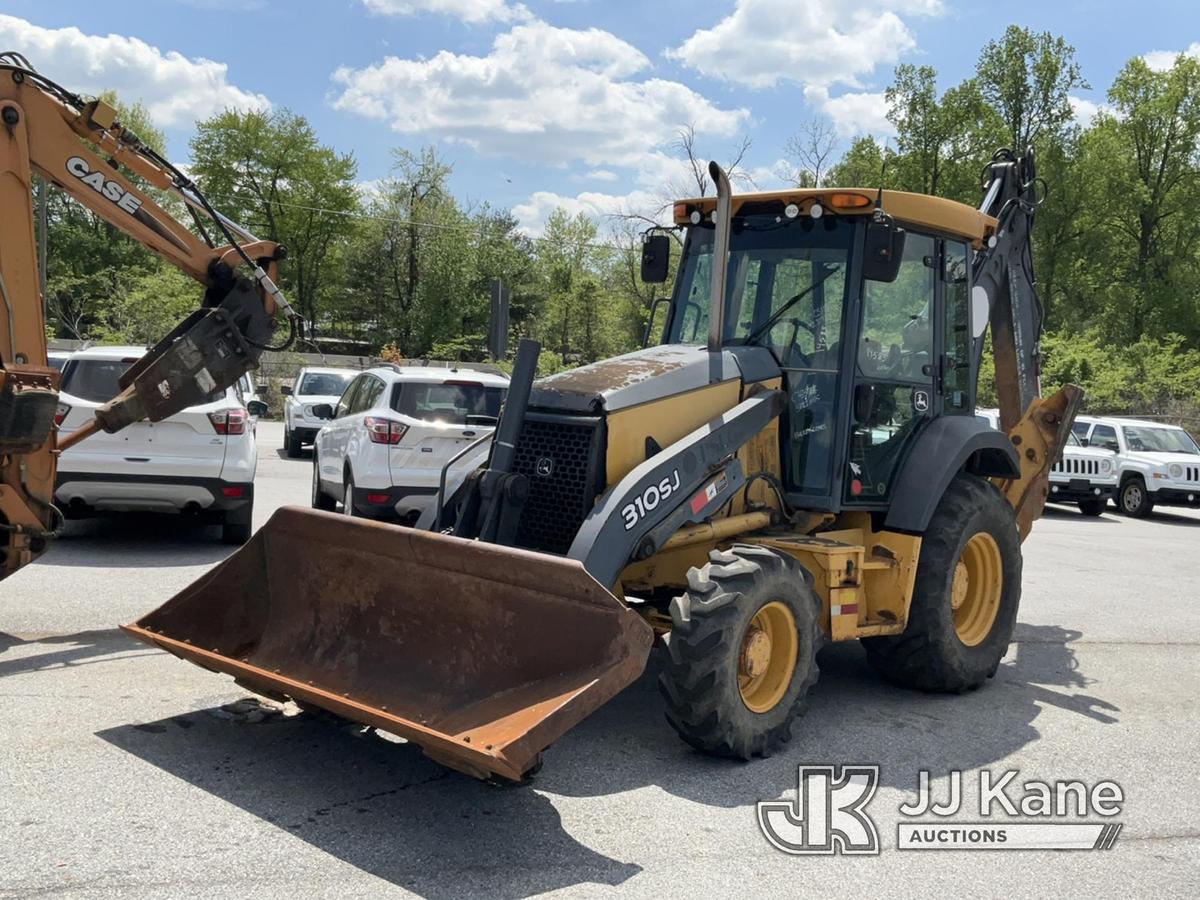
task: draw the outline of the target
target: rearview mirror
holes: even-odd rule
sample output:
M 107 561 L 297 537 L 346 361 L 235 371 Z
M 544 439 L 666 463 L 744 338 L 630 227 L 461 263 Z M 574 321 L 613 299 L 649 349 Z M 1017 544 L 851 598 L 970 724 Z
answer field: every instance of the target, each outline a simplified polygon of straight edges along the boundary
M 268 407 L 266 403 L 260 400 L 252 400 L 247 403 L 247 411 L 252 416 L 259 417 L 267 415 L 268 411 Z
M 280 387 L 280 392 L 282 396 L 292 396 L 293 392 L 292 386 L 284 385 Z
M 1089 446 L 1089 442 L 1088 438 L 1084 437 L 1079 439 L 1081 446 L 1085 448 Z
M 334 411 L 331 405 L 327 403 L 320 403 L 312 406 L 312 413 L 316 418 L 324 420 L 332 420 L 334 417 Z
M 646 283 L 658 284 L 666 282 L 669 270 L 671 238 L 667 234 L 657 233 L 648 236 L 643 240 L 641 263 L 641 280 Z
M 902 228 L 897 227 L 890 216 L 883 216 L 872 220 L 867 226 L 865 242 L 863 270 L 864 278 L 876 281 L 888 283 L 895 281 L 902 260 L 906 233 Z

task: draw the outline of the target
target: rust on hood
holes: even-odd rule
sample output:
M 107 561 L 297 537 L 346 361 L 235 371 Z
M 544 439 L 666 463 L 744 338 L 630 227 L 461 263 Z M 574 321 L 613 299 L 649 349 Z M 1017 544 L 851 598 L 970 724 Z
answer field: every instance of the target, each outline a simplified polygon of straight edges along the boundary
M 491 773 L 518 780 L 536 763 L 541 750 L 637 678 L 644 668 L 654 634 L 642 618 L 597 583 L 578 561 L 294 507 L 281 509 L 244 547 L 167 603 L 123 629 L 135 637 L 267 694 L 281 694 L 414 741 L 436 760 L 481 778 Z
M 727 353 L 711 354 L 702 346 L 671 344 L 646 348 L 552 375 L 535 382 L 530 403 L 533 407 L 596 413 L 624 408 L 705 386 L 710 383 L 739 377 L 739 371 L 733 357 Z

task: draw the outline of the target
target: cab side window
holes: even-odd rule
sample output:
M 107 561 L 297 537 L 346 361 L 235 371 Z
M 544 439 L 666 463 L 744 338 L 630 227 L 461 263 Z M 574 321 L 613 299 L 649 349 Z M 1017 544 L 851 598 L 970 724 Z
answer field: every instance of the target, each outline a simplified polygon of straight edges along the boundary
M 1119 452 L 1119 444 L 1115 428 L 1105 425 L 1096 425 L 1092 432 L 1092 436 L 1089 442 L 1090 446 L 1113 451 Z
M 351 413 L 356 399 L 356 396 L 366 376 L 361 376 L 353 381 L 343 394 L 337 405 L 335 412 L 335 418 L 341 418 Z
M 363 383 L 355 399 L 353 407 L 354 412 L 365 412 L 373 407 L 384 388 L 384 382 L 373 376 L 364 376 Z

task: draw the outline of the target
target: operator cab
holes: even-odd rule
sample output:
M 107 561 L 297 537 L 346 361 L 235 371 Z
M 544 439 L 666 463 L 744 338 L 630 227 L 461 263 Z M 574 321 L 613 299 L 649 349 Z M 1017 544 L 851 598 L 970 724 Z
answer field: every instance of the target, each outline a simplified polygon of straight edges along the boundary
M 885 509 L 905 453 L 924 423 L 939 415 L 970 415 L 973 411 L 973 334 L 970 305 L 970 241 L 924 223 L 896 219 L 875 210 L 877 193 L 799 191 L 767 198 L 743 197 L 732 218 L 721 346 L 757 346 L 768 349 L 782 372 L 788 403 L 780 422 L 786 488 L 791 504 L 813 510 Z M 687 230 L 662 341 L 669 344 L 703 344 L 707 340 L 715 227 L 708 212 L 711 200 L 676 205 L 676 221 Z M 914 196 L 890 192 L 883 196 L 883 207 L 915 207 Z M 976 211 L 940 200 L 962 214 Z M 835 208 L 839 200 L 852 208 Z

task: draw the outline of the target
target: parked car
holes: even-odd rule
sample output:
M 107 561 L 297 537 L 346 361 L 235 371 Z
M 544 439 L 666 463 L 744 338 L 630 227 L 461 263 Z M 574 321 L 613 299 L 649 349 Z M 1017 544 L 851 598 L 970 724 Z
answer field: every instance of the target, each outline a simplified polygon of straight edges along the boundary
M 325 404 L 314 411 L 327 419 L 314 444 L 312 507 L 332 511 L 339 500 L 346 515 L 414 521 L 434 501 L 442 467 L 455 453 L 494 430 L 507 391 L 508 379 L 501 375 L 462 370 L 421 367 L 381 366 L 362 372 L 334 407 Z
M 250 373 L 246 373 L 238 381 L 235 386 L 235 390 L 239 398 L 248 409 L 253 405 L 253 409 L 259 411 L 249 414 L 253 432 L 254 431 L 259 417 L 266 414 L 268 410 L 266 402 L 262 399 L 261 395 L 265 390 L 265 385 L 259 385 L 254 382 Z
M 220 525 L 225 543 L 242 544 L 250 537 L 257 453 L 250 425 L 251 413 L 232 387 L 215 392 L 204 402 L 159 422 L 138 422 L 114 434 L 99 432 L 63 452 L 59 462 L 55 498 L 66 514 L 76 516 L 99 512 L 153 511 L 195 514 Z M 61 432 L 71 432 L 94 419 L 94 410 L 119 392 L 118 378 L 146 352 L 143 347 L 94 347 L 74 353 L 64 368 L 56 421 Z M 253 401 L 255 414 L 264 411 L 259 401 Z
M 283 448 L 289 458 L 300 458 L 303 445 L 313 443 L 317 433 L 326 423 L 313 414 L 313 407 L 322 404 L 336 405 L 358 370 L 328 367 L 306 367 L 301 369 L 291 387 L 285 386 L 280 389 L 284 397 L 284 422 L 285 426 Z
M 1117 472 L 1118 483 L 1115 501 L 1120 512 L 1135 517 L 1148 516 L 1156 505 L 1200 508 L 1200 447 L 1187 431 L 1179 427 L 1158 422 L 1118 417 L 1080 417 L 1075 423 L 1076 434 L 1086 428 L 1083 439 L 1087 446 L 1107 453 Z
M 1049 501 L 1057 503 L 1076 503 L 1084 516 L 1094 517 L 1101 515 L 1117 488 L 1117 471 L 1108 452 L 1085 447 L 1074 432 L 1068 436 L 1061 459 L 1052 466 L 1049 478 L 1050 488 Z M 976 412 L 977 417 L 986 422 L 994 428 L 999 428 L 999 412 L 993 409 L 983 409 Z

